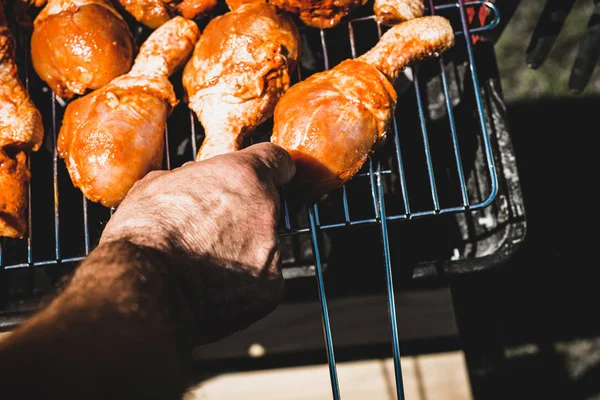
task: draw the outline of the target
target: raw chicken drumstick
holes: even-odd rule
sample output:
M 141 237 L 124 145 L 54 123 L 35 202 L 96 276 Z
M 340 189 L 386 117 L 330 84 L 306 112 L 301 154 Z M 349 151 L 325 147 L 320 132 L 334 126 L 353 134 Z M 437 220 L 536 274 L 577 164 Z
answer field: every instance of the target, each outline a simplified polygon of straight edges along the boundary
M 26 230 L 25 210 L 27 206 L 27 189 L 30 178 L 30 173 L 27 161 L 28 152 L 39 150 L 43 137 L 43 125 L 41 115 L 30 99 L 18 76 L 14 51 L 15 44 L 4 14 L 4 1 L 0 0 L 0 236 L 22 238 Z
M 424 0 L 375 0 L 373 8 L 376 20 L 381 23 L 387 25 L 393 25 L 416 18 L 422 17 L 425 9 L 424 4 Z
M 89 89 L 95 90 L 105 85 L 113 79 L 127 72 L 131 67 L 137 47 L 134 39 L 125 21 L 112 5 L 106 0 L 50 0 L 35 19 L 31 45 L 33 67 L 37 73 L 59 97 L 70 98 L 75 94 L 83 94 Z
M 375 47 L 357 59 L 344 61 L 331 70 L 315 74 L 291 87 L 279 101 L 274 112 L 274 126 L 271 141 L 285 148 L 292 156 L 296 163 L 297 171 L 292 183 L 292 188 L 301 200 L 316 200 L 351 179 L 361 167 L 375 146 L 384 143 L 394 112 L 397 96 L 392 83 L 410 63 L 444 52 L 454 44 L 454 34 L 449 22 L 442 17 L 432 16 L 415 19 L 396 25 L 386 32 Z
M 270 3 L 294 15 L 298 15 L 301 21 L 308 26 L 318 28 L 331 28 L 338 24 L 342 18 L 348 14 L 355 8 L 365 4 L 368 0 L 225 0 L 231 10 L 234 10 L 245 4 L 252 3 Z
M 196 113 L 205 131 L 205 138 L 197 155 L 197 161 L 239 149 L 244 136 L 249 134 L 260 124 L 271 116 L 276 103 L 289 86 L 290 81 L 289 72 L 295 68 L 299 55 L 299 33 L 292 20 L 282 11 L 271 5 L 258 3 L 249 4 L 214 19 L 208 24 L 196 46 L 192 57 L 184 69 L 183 82 L 190 108 Z
M 134 183 L 151 171 L 162 167 L 164 144 L 164 131 L 167 117 L 178 101 L 168 77 L 187 61 L 199 36 L 198 26 L 192 21 L 181 17 L 175 17 L 152 33 L 142 45 L 130 72 L 113 80 L 106 86 L 72 102 L 66 108 L 58 140 L 59 155 L 64 159 L 74 185 L 80 188 L 87 198 L 109 207 L 117 206 Z

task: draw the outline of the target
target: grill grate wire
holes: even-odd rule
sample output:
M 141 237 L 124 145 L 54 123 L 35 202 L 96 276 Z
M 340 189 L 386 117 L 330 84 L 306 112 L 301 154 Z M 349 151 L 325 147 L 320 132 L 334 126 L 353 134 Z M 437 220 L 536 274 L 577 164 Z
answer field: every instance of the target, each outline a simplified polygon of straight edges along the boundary
M 429 0 L 429 14 L 458 10 L 459 27 L 455 29 L 457 44 L 465 48 L 476 106 L 476 113 L 489 175 L 489 184 L 487 196 L 477 193 L 478 201 L 472 201 L 468 191 L 452 104 L 451 91 L 443 56 L 439 57 L 439 67 L 451 138 L 461 202 L 458 206 L 443 207 L 440 202 L 434 166 L 434 159 L 430 147 L 423 96 L 420 89 L 418 68 L 410 68 L 416 100 L 429 189 L 431 198 L 431 206 L 425 209 L 414 210 L 411 203 L 404 154 L 406 149 L 401 146 L 400 131 L 397 120 L 393 119 L 393 138 L 387 140 L 393 143 L 396 169 L 382 165 L 381 161 L 372 156 L 353 180 L 367 179 L 369 197 L 373 213 L 372 217 L 352 218 L 351 195 L 348 184 L 339 189 L 341 200 L 342 220 L 322 223 L 318 203 L 304 206 L 306 216 L 305 223 L 298 224 L 293 215 L 290 199 L 282 187 L 282 225 L 280 231 L 282 237 L 308 234 L 310 238 L 318 295 L 321 307 L 324 339 L 328 362 L 333 399 L 341 399 L 324 278 L 319 238 L 323 231 L 344 227 L 379 224 L 384 258 L 387 296 L 397 395 L 399 399 L 404 399 L 394 292 L 388 223 L 443 214 L 457 213 L 484 208 L 490 205 L 496 196 L 498 189 L 498 180 L 494 163 L 492 147 L 488 133 L 471 40 L 467 40 L 472 34 L 492 30 L 500 21 L 499 13 L 493 3 L 487 1 L 453 2 L 434 6 L 434 0 Z M 3 250 L 10 239 L 0 239 L 0 272 L 10 270 L 80 262 L 94 248 L 90 227 L 90 208 L 99 206 L 91 204 L 82 194 L 82 220 L 83 254 L 66 258 L 61 251 L 61 232 L 59 162 L 56 146 L 59 125 L 65 103 L 46 88 L 42 92 L 49 93 L 51 117 L 50 130 L 52 173 L 54 250 L 53 258 L 35 259 L 32 199 L 35 194 L 29 185 L 28 220 L 25 259 L 20 262 L 6 261 Z M 393 174 L 398 177 L 400 188 L 403 211 L 388 213 L 386 207 L 384 178 Z M 375 24 L 379 38 L 382 33 L 382 26 L 376 23 L 372 15 L 361 17 L 349 18 L 341 23 L 347 25 L 351 57 L 360 56 L 355 36 L 358 24 Z M 23 34 L 17 37 L 19 47 L 22 51 L 20 73 L 26 87 L 30 90 L 29 36 Z M 188 110 L 190 159 L 196 154 L 202 130 L 193 112 Z M 468 7 L 486 7 L 491 16 L 483 26 L 470 28 L 466 13 Z M 327 31 L 319 30 L 324 69 L 332 67 L 328 49 Z M 170 170 L 172 166 L 169 129 L 165 128 L 165 167 Z M 138 38 L 143 32 L 140 28 L 132 31 Z M 298 80 L 302 79 L 301 67 L 297 67 Z M 115 209 L 109 209 L 105 219 L 109 219 Z

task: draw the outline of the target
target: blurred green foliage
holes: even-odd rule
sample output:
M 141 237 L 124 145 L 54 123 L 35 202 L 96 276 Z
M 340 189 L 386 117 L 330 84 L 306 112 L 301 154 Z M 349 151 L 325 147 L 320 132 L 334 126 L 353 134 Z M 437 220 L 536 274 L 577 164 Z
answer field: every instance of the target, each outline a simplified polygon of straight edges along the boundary
M 593 0 L 578 0 L 571 11 L 561 32 L 550 54 L 543 65 L 537 70 L 530 69 L 525 63 L 525 53 L 538 18 L 547 0 L 522 0 L 513 16 L 495 45 L 504 94 L 507 101 L 528 100 L 544 97 L 576 97 L 568 90 L 567 85 L 571 69 L 593 8 Z M 600 68 L 596 68 L 585 91 L 577 97 L 595 95 L 600 94 Z

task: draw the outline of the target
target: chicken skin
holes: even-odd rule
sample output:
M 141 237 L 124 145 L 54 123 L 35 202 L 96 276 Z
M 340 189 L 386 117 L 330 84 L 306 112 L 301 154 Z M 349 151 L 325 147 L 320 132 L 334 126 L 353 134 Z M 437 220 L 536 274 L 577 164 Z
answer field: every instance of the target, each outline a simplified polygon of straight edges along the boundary
M 23 238 L 27 227 L 26 222 L 25 211 L 27 207 L 28 191 L 28 184 L 30 180 L 30 172 L 27 163 L 27 154 L 23 150 L 15 154 L 10 154 L 0 147 L 0 237 Z
M 382 24 L 389 25 L 393 25 L 416 18 L 422 17 L 425 9 L 424 0 L 375 0 L 373 8 L 376 20 Z
M 30 173 L 27 162 L 27 156 L 29 152 L 39 150 L 43 137 L 43 126 L 41 114 L 32 102 L 20 80 L 15 62 L 14 41 L 4 14 L 4 1 L 0 0 L 0 236 L 20 238 L 25 234 L 26 227 L 25 212 L 27 205 L 27 190 L 30 177 Z
M 87 198 L 109 207 L 117 206 L 134 183 L 151 171 L 161 168 L 164 148 L 164 133 L 167 117 L 178 101 L 168 77 L 187 61 L 199 36 L 198 26 L 192 21 L 181 17 L 174 17 L 152 33 L 142 45 L 130 72 L 113 80 L 106 86 L 70 103 L 65 112 L 57 144 L 60 157 L 65 160 L 72 182 L 79 187 Z
M 296 174 L 290 187 L 302 201 L 316 200 L 350 180 L 361 167 L 374 148 L 384 143 L 394 114 L 397 96 L 392 84 L 409 64 L 440 53 L 454 45 L 454 35 L 450 23 L 442 17 L 432 16 L 415 19 L 396 25 L 384 34 L 376 46 L 355 60 L 346 60 L 330 70 L 315 74 L 291 87 L 279 101 L 274 112 L 274 125 L 271 142 L 285 148 L 292 156 L 296 163 Z
M 212 10 L 217 4 L 217 0 L 185 0 L 181 1 L 159 0 L 118 0 L 122 7 L 134 17 L 139 22 L 150 28 L 155 29 L 162 25 L 174 16 L 180 15 L 188 19 L 192 19 L 206 14 Z
M 89 89 L 93 90 L 101 88 L 115 78 L 127 72 L 131 67 L 137 48 L 135 41 L 125 21 L 108 0 L 50 0 L 35 19 L 31 43 L 31 53 L 33 65 L 36 72 L 60 98 L 70 98 L 75 94 L 84 94 Z
M 300 40 L 297 28 L 287 14 L 273 6 L 263 3 L 249 4 L 214 19 L 208 24 L 196 46 L 192 57 L 184 69 L 183 82 L 190 108 L 196 113 L 205 131 L 205 138 L 197 155 L 197 161 L 239 149 L 244 136 L 249 134 L 260 124 L 271 117 L 276 103 L 290 85 L 290 73 L 296 66 L 300 50 L 299 46 Z
M 298 16 L 303 23 L 310 27 L 321 28 L 330 28 L 336 26 L 344 16 L 348 14 L 355 8 L 365 4 L 368 0 L 225 0 L 231 10 L 235 10 L 244 5 L 250 3 L 267 3 L 272 4 L 285 11 Z

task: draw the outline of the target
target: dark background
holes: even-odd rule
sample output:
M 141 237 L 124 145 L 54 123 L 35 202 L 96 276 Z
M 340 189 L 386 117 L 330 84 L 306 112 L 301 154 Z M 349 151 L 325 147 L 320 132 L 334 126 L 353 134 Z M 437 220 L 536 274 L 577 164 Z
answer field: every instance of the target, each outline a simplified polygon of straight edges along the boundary
M 522 1 L 515 10 L 516 1 L 497 0 L 497 5 L 505 7 L 505 18 L 514 11 L 500 35 L 495 47 L 524 199 L 527 221 L 527 238 L 511 260 L 495 271 L 461 278 L 455 289 L 456 310 L 463 347 L 467 355 L 475 398 L 533 399 L 537 398 L 600 399 L 600 322 L 598 310 L 600 299 L 596 276 L 599 263 L 597 249 L 597 217 L 595 204 L 596 150 L 591 140 L 598 132 L 596 116 L 600 109 L 600 69 L 596 69 L 586 90 L 578 97 L 569 93 L 567 83 L 573 61 L 593 7 L 593 1 L 577 1 L 549 57 L 539 70 L 531 70 L 525 66 L 525 50 L 545 1 Z M 476 301 L 476 307 L 458 307 Z

